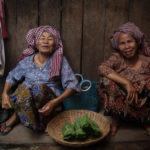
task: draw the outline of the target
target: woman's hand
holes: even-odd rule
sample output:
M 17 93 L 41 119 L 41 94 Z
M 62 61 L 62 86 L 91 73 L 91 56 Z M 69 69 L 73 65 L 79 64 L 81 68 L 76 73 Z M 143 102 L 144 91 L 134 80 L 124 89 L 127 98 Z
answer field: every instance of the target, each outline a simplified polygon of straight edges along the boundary
M 56 105 L 56 102 L 54 100 L 50 100 L 49 102 L 45 104 L 42 108 L 38 110 L 38 112 L 44 115 L 48 115 L 52 112 Z
M 138 102 L 138 96 L 136 90 L 133 86 L 131 82 L 127 79 L 123 77 L 119 74 L 117 72 L 113 72 L 105 76 L 109 79 L 112 80 L 117 83 L 118 83 L 124 86 L 127 92 L 127 100 L 130 104 L 135 100 L 136 105 Z
M 2 108 L 9 109 L 13 108 L 12 107 L 10 103 L 10 101 L 9 97 L 7 93 L 3 93 L 2 96 Z
M 74 89 L 69 88 L 65 89 L 65 90 L 61 95 L 56 98 L 52 100 L 51 100 L 40 109 L 39 108 L 38 112 L 44 115 L 47 115 L 51 113 L 55 107 L 65 99 L 70 96 L 76 91 L 72 90 Z
M 134 100 L 135 100 L 135 103 L 138 104 L 138 97 L 136 89 L 135 89 L 130 81 L 128 81 L 125 85 L 125 87 L 127 91 L 127 100 L 131 105 Z

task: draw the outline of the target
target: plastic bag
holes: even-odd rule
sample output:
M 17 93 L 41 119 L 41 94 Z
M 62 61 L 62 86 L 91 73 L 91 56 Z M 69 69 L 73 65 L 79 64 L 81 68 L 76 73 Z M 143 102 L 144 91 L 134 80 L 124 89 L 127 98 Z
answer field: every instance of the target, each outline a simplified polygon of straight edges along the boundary
M 78 73 L 77 73 L 74 75 L 78 78 L 80 78 L 80 81 L 81 93 L 74 94 L 74 95 L 68 98 L 63 101 L 63 105 L 65 110 L 79 109 L 95 111 L 96 112 L 98 111 L 99 103 L 99 98 L 97 92 L 96 85 L 99 83 L 95 81 L 91 81 L 87 79 L 84 79 L 82 75 Z

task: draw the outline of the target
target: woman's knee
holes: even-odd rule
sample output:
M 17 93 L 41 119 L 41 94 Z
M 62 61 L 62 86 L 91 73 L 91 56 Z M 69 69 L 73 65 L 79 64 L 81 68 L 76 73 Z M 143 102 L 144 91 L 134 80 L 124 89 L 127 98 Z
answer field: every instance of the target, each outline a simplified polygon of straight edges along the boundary
M 111 85 L 115 85 L 113 86 L 117 85 L 115 82 L 105 77 L 104 77 L 100 79 L 99 84 L 101 88 L 101 86 L 105 88 L 110 88 Z
M 52 99 L 56 98 L 56 96 L 52 90 L 53 89 L 51 89 L 47 86 L 43 84 L 34 84 L 33 86 L 32 84 L 31 90 L 32 96 L 35 98 L 40 98 L 38 97 L 42 98 L 46 99 L 44 98 Z

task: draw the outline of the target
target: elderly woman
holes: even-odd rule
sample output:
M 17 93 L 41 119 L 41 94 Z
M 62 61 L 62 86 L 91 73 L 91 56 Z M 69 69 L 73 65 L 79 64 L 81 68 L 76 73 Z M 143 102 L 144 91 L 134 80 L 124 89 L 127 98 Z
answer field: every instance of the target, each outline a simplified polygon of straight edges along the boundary
M 112 47 L 115 49 L 114 53 L 104 62 L 99 66 L 98 70 L 101 77 L 99 87 L 99 95 L 104 101 L 105 113 L 112 116 L 111 135 L 115 135 L 118 129 L 121 117 L 125 119 L 127 118 L 131 120 L 135 120 L 143 123 L 149 135 L 150 135 L 150 76 L 150 58 L 147 56 L 150 56 L 150 51 L 149 47 L 145 44 L 144 34 L 140 30 L 134 23 L 129 22 L 122 25 L 116 30 L 111 38 Z
M 12 107 L 10 102 L 14 102 L 14 108 L 15 112 L 7 121 L 1 124 L 0 133 L 3 135 L 7 134 L 12 128 L 18 119 L 26 126 L 34 130 L 42 131 L 45 130 L 46 125 L 44 121 L 45 116 L 49 115 L 63 100 L 71 95 L 76 91 L 80 91 L 78 82 L 73 73 L 72 70 L 63 54 L 63 47 L 62 42 L 60 38 L 59 32 L 51 26 L 42 26 L 29 30 L 26 37 L 28 45 L 27 49 L 23 51 L 22 55 L 19 58 L 19 62 L 17 66 L 13 70 L 9 72 L 9 74 L 6 79 L 6 81 L 2 95 L 2 107 L 6 109 L 11 109 Z M 13 94 L 7 95 L 12 86 L 16 84 L 19 81 L 23 80 L 23 81 L 17 88 Z M 59 89 L 63 87 L 64 91 L 61 95 Z

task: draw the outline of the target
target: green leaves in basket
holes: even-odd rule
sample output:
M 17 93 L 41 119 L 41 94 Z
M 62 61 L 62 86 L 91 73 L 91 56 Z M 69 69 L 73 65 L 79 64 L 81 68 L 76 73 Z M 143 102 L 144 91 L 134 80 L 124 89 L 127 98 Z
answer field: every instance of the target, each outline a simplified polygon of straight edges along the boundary
M 98 127 L 97 123 L 90 119 L 89 118 L 90 126 L 92 127 L 89 129 L 90 134 L 89 134 L 93 138 L 99 137 L 101 135 L 101 131 L 100 128 Z M 90 130 L 91 129 L 91 130 Z
M 80 123 L 80 119 L 77 117 L 75 121 L 74 126 L 76 137 L 74 138 L 79 139 L 81 139 L 82 140 L 86 138 L 87 136 L 86 137 L 86 132 L 81 128 Z
M 97 123 L 89 118 L 87 114 L 83 116 L 80 121 L 80 125 L 82 129 L 86 132 L 89 138 L 96 138 L 100 136 L 101 134 L 100 128 L 98 127 Z
M 66 122 L 63 128 L 62 129 L 63 139 L 66 140 L 70 140 L 74 138 L 75 136 L 75 131 L 73 125 L 67 122 Z
M 65 140 L 70 140 L 75 139 L 81 141 L 87 139 L 93 139 L 99 137 L 101 134 L 100 128 L 98 127 L 97 123 L 89 118 L 87 114 L 85 115 L 81 118 L 81 119 L 77 117 L 75 120 L 74 125 L 71 124 L 67 122 L 64 126 L 62 130 L 63 138 Z
M 85 115 L 81 118 L 80 123 L 81 128 L 86 129 L 84 130 L 88 130 L 90 128 L 90 124 L 88 115 L 87 114 Z

